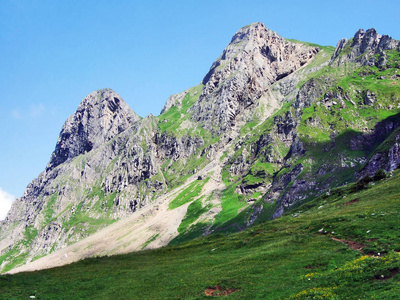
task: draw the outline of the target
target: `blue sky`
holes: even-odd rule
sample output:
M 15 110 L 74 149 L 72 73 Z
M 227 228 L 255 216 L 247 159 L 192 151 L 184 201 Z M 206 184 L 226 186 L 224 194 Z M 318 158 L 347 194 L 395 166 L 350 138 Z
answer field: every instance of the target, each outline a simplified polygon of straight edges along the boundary
M 397 1 L 306 1 L 257 1 L 214 0 L 196 1 L 134 1 L 68 0 L 48 1 L 2 0 L 0 7 L 0 84 L 1 94 L 0 109 L 2 113 L 0 120 L 0 218 L 1 220 L 11 200 L 3 200 L 10 194 L 20 198 L 29 183 L 43 171 L 55 146 L 61 128 L 66 118 L 74 112 L 82 99 L 93 90 L 109 87 L 118 92 L 134 111 L 143 117 L 151 113 L 158 115 L 168 97 L 199 83 L 213 62 L 222 52 L 235 32 L 245 25 L 259 21 L 282 36 L 325 45 L 334 45 L 343 37 L 351 38 L 359 28 L 376 28 L 378 32 L 400 39 L 400 6 Z

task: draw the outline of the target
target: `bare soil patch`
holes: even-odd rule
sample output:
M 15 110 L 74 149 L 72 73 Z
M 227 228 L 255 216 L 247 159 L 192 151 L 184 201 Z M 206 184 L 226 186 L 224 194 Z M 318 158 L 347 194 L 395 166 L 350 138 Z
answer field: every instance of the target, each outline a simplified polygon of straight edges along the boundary
M 345 203 L 344 205 L 348 206 L 349 205 L 353 204 L 359 201 L 359 200 L 360 199 L 356 198 L 350 201 Z
M 333 237 L 331 237 L 331 239 L 336 241 L 344 243 L 351 248 L 351 249 L 356 250 L 361 252 L 365 245 L 358 243 L 355 242 L 351 240 L 346 240 Z
M 225 296 L 229 295 L 238 290 L 237 288 L 224 288 L 219 285 L 218 285 L 214 287 L 208 287 L 204 292 L 206 296 Z

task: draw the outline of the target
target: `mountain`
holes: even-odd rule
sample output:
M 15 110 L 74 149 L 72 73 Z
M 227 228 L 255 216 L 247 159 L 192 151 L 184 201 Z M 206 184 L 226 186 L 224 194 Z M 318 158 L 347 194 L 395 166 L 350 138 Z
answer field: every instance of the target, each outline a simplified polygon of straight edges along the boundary
M 285 212 L 343 185 L 396 169 L 400 162 L 399 144 L 400 136 L 399 41 L 380 35 L 373 29 L 358 31 L 352 39 L 339 41 L 335 48 L 284 39 L 260 23 L 254 23 L 239 30 L 199 85 L 169 98 L 160 115 L 141 118 L 134 113 L 117 93 L 109 89 L 94 92 L 85 97 L 75 113 L 65 122 L 53 153 L 45 170 L 29 184 L 23 196 L 15 201 L 0 229 L 0 271 L 5 272 L 28 262 L 32 262 L 13 271 L 17 271 L 65 264 L 85 257 L 113 254 L 177 244 L 194 238 L 219 232 L 234 232 L 280 216 Z

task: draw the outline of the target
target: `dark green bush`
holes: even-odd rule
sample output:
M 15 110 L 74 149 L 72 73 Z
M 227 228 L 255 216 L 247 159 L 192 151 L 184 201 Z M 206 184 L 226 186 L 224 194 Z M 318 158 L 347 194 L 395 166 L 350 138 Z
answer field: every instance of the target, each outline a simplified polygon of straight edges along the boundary
M 358 180 L 350 189 L 351 192 L 354 192 L 362 190 L 367 188 L 368 184 L 373 181 L 373 177 L 372 179 L 369 175 L 366 175 L 366 176 Z
M 386 172 L 382 169 L 380 169 L 376 171 L 373 178 L 374 181 L 379 181 L 386 178 Z

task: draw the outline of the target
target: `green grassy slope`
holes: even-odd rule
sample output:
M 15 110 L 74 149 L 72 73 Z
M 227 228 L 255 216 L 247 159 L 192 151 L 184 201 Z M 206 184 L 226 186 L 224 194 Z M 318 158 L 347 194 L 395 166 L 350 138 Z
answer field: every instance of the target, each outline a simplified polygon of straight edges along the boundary
M 398 71 L 398 51 L 385 51 L 390 60 L 385 68 L 374 66 L 360 66 L 354 63 L 349 63 L 339 67 L 332 64 L 310 73 L 299 83 L 300 90 L 299 95 L 307 94 L 300 110 L 296 110 L 297 99 L 285 103 L 276 113 L 254 129 L 247 131 L 248 136 L 242 138 L 239 145 L 224 167 L 224 179 L 234 185 L 233 191 L 239 186 L 247 190 L 245 195 L 239 195 L 238 197 L 260 200 L 266 191 L 259 193 L 258 186 L 262 187 L 272 185 L 265 198 L 270 205 L 277 200 L 278 204 L 284 200 L 292 204 L 297 201 L 312 198 L 324 191 L 356 180 L 355 174 L 362 169 L 377 149 L 387 155 L 388 149 L 394 145 L 394 139 L 389 139 L 381 145 L 384 140 L 390 136 L 391 132 L 383 130 L 384 125 L 397 127 L 400 108 L 400 89 Z M 292 135 L 282 133 L 286 131 L 295 133 L 299 140 L 295 152 L 290 151 L 291 144 L 283 141 Z M 241 164 L 245 167 L 242 175 L 231 171 L 236 164 Z M 237 196 L 232 191 L 230 198 Z
M 400 277 L 398 273 L 400 266 L 400 225 L 399 221 L 400 193 L 400 171 L 395 171 L 392 177 L 371 183 L 365 189 L 355 192 L 354 184 L 333 190 L 328 194 L 308 202 L 275 220 L 260 224 L 241 232 L 227 235 L 217 234 L 172 247 L 104 258 L 92 258 L 63 267 L 36 272 L 0 276 L 0 299 L 27 299 L 31 296 L 41 299 L 162 299 L 170 298 L 203 299 L 206 295 L 229 294 L 229 298 L 242 299 L 356 299 L 395 299 L 400 293 Z

